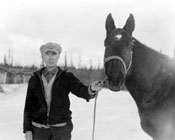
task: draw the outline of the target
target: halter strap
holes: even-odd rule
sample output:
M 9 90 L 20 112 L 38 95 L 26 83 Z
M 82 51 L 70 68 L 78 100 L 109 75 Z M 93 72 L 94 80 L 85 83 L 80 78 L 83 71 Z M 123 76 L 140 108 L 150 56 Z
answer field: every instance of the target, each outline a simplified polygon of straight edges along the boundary
M 126 75 L 130 68 L 132 64 L 132 56 L 131 54 L 131 59 L 129 64 L 128 67 L 128 69 L 125 62 L 122 57 L 118 56 L 110 56 L 106 58 L 104 58 L 104 63 L 106 63 L 111 60 L 116 59 L 120 61 L 121 62 L 122 62 L 125 72 L 125 76 Z

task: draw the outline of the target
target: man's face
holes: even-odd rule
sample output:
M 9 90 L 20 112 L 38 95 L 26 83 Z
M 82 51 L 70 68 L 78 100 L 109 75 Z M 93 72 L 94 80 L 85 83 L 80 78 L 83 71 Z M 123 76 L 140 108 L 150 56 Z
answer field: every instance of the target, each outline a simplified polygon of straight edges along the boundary
M 57 64 L 58 60 L 60 56 L 61 55 L 57 52 L 51 51 L 45 51 L 47 52 L 43 52 L 42 57 L 43 60 L 47 67 L 55 67 Z

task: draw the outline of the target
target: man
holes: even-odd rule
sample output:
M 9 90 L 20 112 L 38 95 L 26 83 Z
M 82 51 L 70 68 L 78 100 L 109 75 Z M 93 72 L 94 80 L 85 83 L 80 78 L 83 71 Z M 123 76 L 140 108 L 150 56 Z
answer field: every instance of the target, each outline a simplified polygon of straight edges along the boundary
M 95 96 L 95 94 L 102 89 L 102 82 L 97 81 L 92 83 L 88 86 L 85 85 L 77 78 L 70 72 L 68 72 L 57 67 L 57 63 L 62 49 L 60 45 L 55 43 L 46 43 L 39 48 L 41 53 L 42 59 L 46 66 L 35 72 L 33 74 L 29 81 L 26 98 L 24 112 L 24 116 L 23 131 L 25 134 L 25 139 L 28 140 L 71 140 L 71 133 L 73 129 L 70 107 L 69 92 L 88 101 Z

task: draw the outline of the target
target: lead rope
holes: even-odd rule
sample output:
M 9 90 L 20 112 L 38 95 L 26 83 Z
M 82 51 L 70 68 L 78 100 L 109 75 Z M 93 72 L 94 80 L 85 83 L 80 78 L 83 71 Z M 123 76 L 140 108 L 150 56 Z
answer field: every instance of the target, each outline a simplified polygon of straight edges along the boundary
M 93 127 L 92 136 L 92 140 L 94 140 L 95 133 L 95 129 L 96 117 L 96 110 L 97 102 L 98 92 L 95 96 L 94 108 L 93 121 Z
M 95 97 L 94 106 L 93 119 L 93 127 L 92 136 L 92 140 L 94 140 L 95 133 L 95 129 L 96 117 L 96 113 L 97 103 L 98 93 L 96 93 Z M 107 79 L 107 76 L 105 79 L 101 81 L 103 83 L 103 87 Z

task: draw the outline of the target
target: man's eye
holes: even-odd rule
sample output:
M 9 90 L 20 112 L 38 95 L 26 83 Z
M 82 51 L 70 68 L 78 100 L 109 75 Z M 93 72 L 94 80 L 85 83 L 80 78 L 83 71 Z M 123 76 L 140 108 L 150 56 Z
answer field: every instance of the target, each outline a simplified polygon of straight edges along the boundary
M 45 55 L 54 55 L 54 56 L 58 54 L 54 52 L 53 53 L 47 52 L 46 52 Z

